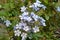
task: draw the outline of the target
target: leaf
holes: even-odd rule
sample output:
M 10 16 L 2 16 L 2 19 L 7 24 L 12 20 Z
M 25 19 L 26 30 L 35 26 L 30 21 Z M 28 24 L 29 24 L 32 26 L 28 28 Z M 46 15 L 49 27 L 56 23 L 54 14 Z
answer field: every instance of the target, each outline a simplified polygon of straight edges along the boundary
M 48 20 L 49 20 L 49 16 L 45 14 L 45 19 Z
M 14 8 L 14 6 L 15 8 L 14 3 L 10 3 L 9 6 L 10 4 L 10 8 Z
M 7 15 L 6 11 L 0 11 L 0 16 L 7 16 Z
M 48 0 L 44 0 L 45 3 L 48 4 Z
M 3 5 L 4 10 L 5 9 L 9 9 L 10 6 L 9 3 L 7 3 Z

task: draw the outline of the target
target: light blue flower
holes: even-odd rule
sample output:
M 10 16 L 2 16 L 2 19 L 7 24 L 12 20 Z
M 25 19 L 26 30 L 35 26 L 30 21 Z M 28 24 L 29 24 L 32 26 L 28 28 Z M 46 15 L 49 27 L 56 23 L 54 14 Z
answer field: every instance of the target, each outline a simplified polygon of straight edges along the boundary
M 45 22 L 41 21 L 40 22 L 42 26 L 46 26 Z
M 40 24 L 43 26 L 46 26 L 45 21 L 47 20 L 45 20 L 41 17 L 39 17 Z
M 45 10 L 46 8 L 46 6 L 41 7 Z
M 23 28 L 23 27 L 27 25 L 26 23 L 22 22 L 20 23 L 19 24 L 19 28 L 20 26 L 22 30 Z
M 32 29 L 28 26 L 24 26 L 23 30 L 26 31 L 30 31 Z
M 38 6 L 33 4 L 28 7 L 33 8 L 33 10 L 37 11 L 41 8 L 36 7 Z
M 14 30 L 18 29 L 22 29 L 28 24 L 21 22 L 18 24 L 16 24 L 15 28 L 14 26 Z
M 22 26 L 18 24 L 16 24 L 15 29 L 22 29 Z
M 36 7 L 32 8 L 36 11 L 37 11 L 41 8 Z
M 36 0 L 36 3 L 42 3 L 38 0 Z
M 24 17 L 24 21 L 25 20 L 29 22 L 32 21 L 32 18 L 30 17 Z
M 31 12 L 30 16 L 34 16 L 35 15 L 34 12 Z
M 34 3 L 34 7 L 38 8 L 37 7 L 41 4 L 37 3 Z
M 36 2 L 34 3 L 28 7 L 33 8 L 33 10 L 37 11 L 41 8 L 38 7 L 40 4 Z
M 24 12 L 23 14 L 19 16 L 21 20 L 24 20 L 29 22 L 33 19 L 30 17 L 29 18 L 29 13 L 28 12 Z
M 23 12 L 22 16 L 28 16 L 30 14 L 27 12 Z
M 33 8 L 33 10 L 37 11 L 41 9 L 39 8 L 43 8 L 45 11 L 46 8 L 47 7 L 42 4 L 41 3 L 39 0 L 35 0 L 37 1 L 28 7 Z
M 32 18 L 28 16 L 28 13 L 25 13 L 19 16 L 21 20 L 28 21 L 28 22 L 32 21 Z
M 34 14 L 34 12 L 31 12 L 31 14 L 32 18 L 36 21 L 38 21 L 39 16 Z
M 45 20 L 41 17 L 39 17 L 39 20 L 43 22 L 47 21 Z
M 4 21 L 6 26 L 9 27 L 11 24 L 12 23 L 8 20 L 7 20 L 5 21 Z
M 25 12 L 26 11 L 26 7 L 24 6 L 22 7 L 21 8 L 21 12 Z
M 15 35 L 14 33 L 15 36 L 20 36 L 21 32 L 20 30 L 14 30 Z
M 34 34 L 35 33 L 39 32 L 39 27 L 35 26 L 33 29 Z
M 27 36 L 27 33 L 22 33 L 21 35 L 22 39 L 20 40 L 26 40 Z
M 25 20 L 29 17 L 25 15 L 23 16 L 19 15 L 21 16 L 19 16 L 22 21 L 24 19 Z
M 28 22 L 31 22 L 32 20 L 31 16 L 30 18 L 29 16 L 27 19 Z

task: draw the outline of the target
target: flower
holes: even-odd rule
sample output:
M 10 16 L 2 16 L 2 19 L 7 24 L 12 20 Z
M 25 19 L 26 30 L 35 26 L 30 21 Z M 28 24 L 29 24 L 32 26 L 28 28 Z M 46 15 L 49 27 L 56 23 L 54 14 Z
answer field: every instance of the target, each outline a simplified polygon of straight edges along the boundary
M 26 11 L 26 7 L 24 6 L 22 7 L 21 8 L 21 12 L 25 12 Z
M 28 12 L 24 12 L 23 14 L 19 16 L 21 20 L 28 21 L 29 22 L 33 20 L 31 19 L 33 18 L 29 17 L 29 13 Z
M 15 24 L 17 25 L 13 28 L 16 29 L 24 29 L 22 28 L 28 24 L 21 22 L 19 24 Z
M 32 18 L 27 16 L 27 17 L 22 18 L 26 21 L 30 22 L 32 19 Z
M 33 21 L 32 20 L 31 16 L 30 18 L 29 16 L 26 20 L 29 22 Z
M 36 0 L 36 3 L 42 3 L 38 0 Z
M 46 8 L 46 6 L 41 7 L 45 10 Z
M 7 27 L 11 25 L 11 22 L 9 20 L 5 20 L 7 21 L 3 21 L 5 22 Z
M 39 16 L 35 15 L 34 12 L 31 12 L 31 14 L 32 18 L 36 21 L 38 21 Z
M 43 22 L 47 21 L 45 20 L 41 17 L 39 17 L 39 20 Z
M 25 26 L 23 29 L 23 30 L 28 31 L 31 29 L 29 26 Z
M 40 25 L 45 26 L 46 26 L 45 21 L 47 20 L 45 20 L 41 17 L 39 17 Z
M 32 21 L 32 18 L 28 16 L 21 16 L 21 20 L 28 21 L 28 22 Z
M 14 30 L 15 36 L 20 36 L 21 32 L 22 31 L 16 30 Z
M 40 21 L 42 26 L 46 26 L 45 22 L 41 21 Z
M 19 26 L 23 28 L 23 27 L 27 25 L 26 23 L 22 22 L 21 23 L 20 21 Z
M 27 12 L 23 12 L 22 16 L 28 16 L 30 14 Z
M 34 9 L 32 10 L 38 11 L 40 8 L 37 7 L 37 3 L 35 3 L 29 6 L 29 7 Z
M 39 32 L 39 27 L 35 26 L 33 29 L 33 31 L 34 33 Z
M 37 11 L 41 8 L 43 8 L 45 11 L 45 8 L 47 7 L 42 4 L 41 3 L 39 0 L 35 0 L 37 1 L 28 7 L 33 8 L 33 10 Z
M 31 12 L 30 16 L 34 16 L 35 15 L 34 12 Z
M 20 24 L 16 24 L 15 29 L 22 29 L 21 25 L 20 27 L 19 25 Z
M 21 35 L 21 37 L 25 37 L 26 38 L 27 37 L 27 33 L 24 33 L 24 31 Z
M 27 33 L 23 33 L 21 34 L 22 40 L 25 40 L 27 37 Z

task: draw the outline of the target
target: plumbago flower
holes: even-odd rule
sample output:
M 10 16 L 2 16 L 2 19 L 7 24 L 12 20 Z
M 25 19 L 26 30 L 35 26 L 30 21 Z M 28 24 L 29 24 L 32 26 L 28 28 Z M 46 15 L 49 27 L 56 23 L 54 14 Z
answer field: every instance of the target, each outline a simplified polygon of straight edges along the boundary
M 27 33 L 22 33 L 21 35 L 22 39 L 20 40 L 25 40 L 27 37 Z
M 16 36 L 20 36 L 21 32 L 22 31 L 16 30 L 14 31 L 15 35 Z
M 41 8 L 43 8 L 45 11 L 46 7 L 46 6 L 42 4 L 41 3 L 39 0 L 35 0 L 37 1 L 28 7 L 33 8 L 33 10 L 37 11 Z
M 33 32 L 33 33 L 36 33 L 39 32 L 39 27 L 38 26 L 39 24 L 35 25 L 34 23 L 35 23 L 35 21 L 37 22 L 38 21 L 40 22 L 40 26 L 42 25 L 42 26 L 46 26 L 46 24 L 45 24 L 45 20 L 41 17 L 35 14 L 34 14 L 34 12 L 31 12 L 30 14 L 27 12 L 24 13 L 23 11 L 22 15 L 19 15 L 20 18 L 21 19 L 21 22 L 20 23 L 16 24 L 16 26 L 14 27 L 14 30 L 15 32 L 14 32 L 15 33 L 15 36 L 21 36 L 22 37 L 22 40 L 25 40 L 25 38 L 27 37 L 28 34 L 27 34 L 28 32 Z M 21 34 L 21 31 L 17 31 L 17 30 L 23 30 L 24 33 L 23 34 L 25 34 L 26 33 L 25 37 L 24 36 L 21 36 L 22 34 Z M 34 24 L 34 25 L 31 25 L 29 23 Z M 34 22 L 32 23 L 32 22 Z M 35 26 L 34 25 L 35 25 Z M 34 26 L 34 27 L 33 26 Z M 21 34 L 21 35 L 20 35 Z
M 24 6 L 22 7 L 21 8 L 21 12 L 25 12 L 26 11 L 26 7 Z
M 45 21 L 43 18 L 37 15 L 33 12 L 28 12 L 26 9 L 28 8 L 24 6 L 20 8 L 22 9 L 21 10 L 22 14 L 20 15 L 19 16 L 19 17 L 21 21 L 17 24 L 16 25 L 15 27 L 14 25 L 14 30 L 15 36 L 21 36 L 23 38 L 20 40 L 26 40 L 27 36 L 29 39 L 28 33 L 32 33 L 30 32 L 35 33 L 36 33 L 40 31 L 39 28 L 39 26 L 46 26 Z M 44 5 L 40 4 L 41 2 L 38 0 L 36 0 L 36 3 L 35 3 L 29 7 L 32 7 L 33 9 L 37 8 L 40 9 L 39 7 L 41 7 L 45 8 Z M 34 23 L 38 21 L 39 23 L 37 25 Z M 34 8 L 34 7 L 35 7 L 36 8 Z M 38 9 L 36 9 L 36 10 L 37 10 Z M 34 24 L 34 25 L 33 26 L 33 24 Z
M 28 31 L 32 29 L 28 26 L 26 26 L 22 29 L 26 31 Z
M 8 20 L 5 20 L 7 21 L 4 21 L 5 24 L 8 28 L 11 24 L 12 23 Z
M 39 32 L 39 27 L 35 26 L 33 29 L 34 34 L 35 33 Z

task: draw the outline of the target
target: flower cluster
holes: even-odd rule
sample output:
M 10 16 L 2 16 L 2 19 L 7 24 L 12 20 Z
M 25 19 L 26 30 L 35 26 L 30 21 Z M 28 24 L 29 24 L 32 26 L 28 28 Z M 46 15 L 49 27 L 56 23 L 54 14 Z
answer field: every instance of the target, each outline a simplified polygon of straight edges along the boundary
M 19 17 L 21 21 L 17 24 L 16 25 L 14 28 L 15 37 L 16 36 L 21 36 L 22 38 L 22 40 L 24 40 L 28 37 L 28 33 L 32 33 L 30 32 L 35 33 L 36 33 L 40 31 L 39 28 L 39 26 L 46 26 L 45 21 L 43 18 L 37 15 L 33 12 L 28 12 L 26 9 L 28 8 L 24 6 L 22 6 L 21 9 L 22 14 L 20 15 L 19 16 Z M 43 5 L 39 4 L 42 3 L 37 0 L 35 4 L 34 2 L 34 7 L 38 7 L 37 8 Z M 39 23 L 37 25 L 34 23 L 38 21 Z M 38 4 L 38 5 L 37 6 L 37 4 Z
M 39 0 L 35 0 L 37 1 L 28 7 L 33 8 L 33 10 L 37 11 L 41 8 L 43 8 L 45 11 L 46 6 L 42 4 L 41 3 Z

